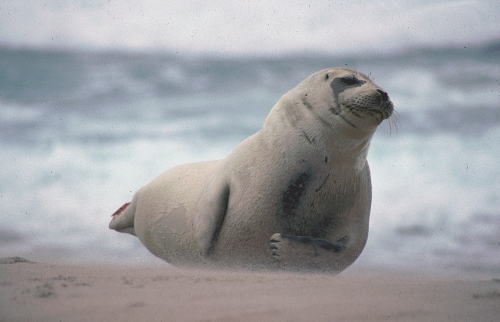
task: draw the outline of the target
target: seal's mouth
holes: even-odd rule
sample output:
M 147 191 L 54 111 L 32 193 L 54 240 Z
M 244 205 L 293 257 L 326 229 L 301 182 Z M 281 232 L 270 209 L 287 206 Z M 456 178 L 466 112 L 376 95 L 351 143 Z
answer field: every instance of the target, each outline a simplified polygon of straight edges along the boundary
M 388 118 L 384 112 L 378 109 L 370 109 L 366 111 L 366 112 L 370 113 L 376 117 L 380 117 L 381 121 Z
M 379 107 L 375 108 L 371 108 L 366 111 L 376 115 L 380 115 L 382 121 L 389 118 L 392 115 L 393 111 L 393 105 L 391 101 L 384 101 Z

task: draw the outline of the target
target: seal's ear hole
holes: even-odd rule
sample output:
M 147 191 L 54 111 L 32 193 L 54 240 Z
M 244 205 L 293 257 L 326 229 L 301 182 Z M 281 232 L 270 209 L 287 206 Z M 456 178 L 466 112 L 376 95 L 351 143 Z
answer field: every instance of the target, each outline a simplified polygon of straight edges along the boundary
M 329 78 L 329 74 L 326 74 L 325 76 L 325 80 L 328 80 Z

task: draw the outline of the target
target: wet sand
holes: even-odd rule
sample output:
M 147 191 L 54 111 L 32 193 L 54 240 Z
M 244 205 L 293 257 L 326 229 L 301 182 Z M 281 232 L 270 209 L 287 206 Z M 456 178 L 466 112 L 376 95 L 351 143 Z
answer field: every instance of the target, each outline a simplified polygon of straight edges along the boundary
M 371 274 L 345 273 L 335 276 L 316 274 L 300 274 L 296 273 L 193 270 L 180 269 L 169 266 L 136 267 L 115 265 L 75 265 L 23 262 L 20 258 L 0 259 L 0 321 L 272 321 L 500 321 L 500 280 L 461 280 L 379 272 Z

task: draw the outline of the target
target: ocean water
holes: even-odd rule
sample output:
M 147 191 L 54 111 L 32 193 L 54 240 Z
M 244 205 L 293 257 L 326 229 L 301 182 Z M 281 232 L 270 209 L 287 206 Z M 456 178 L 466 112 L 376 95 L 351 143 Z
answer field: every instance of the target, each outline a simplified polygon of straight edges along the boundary
M 342 66 L 356 69 L 368 75 L 389 93 L 397 111 L 396 126 L 383 122 L 373 140 L 368 159 L 372 170 L 373 196 L 369 241 L 356 266 L 472 274 L 500 275 L 500 91 L 500 44 L 495 42 L 476 47 L 417 48 L 392 55 L 333 56 L 306 54 L 284 55 L 270 58 L 245 56 L 228 58 L 170 53 L 66 51 L 0 48 L 0 256 L 22 256 L 33 260 L 67 262 L 103 262 L 147 264 L 160 262 L 133 236 L 115 233 L 107 228 L 112 212 L 132 198 L 134 192 L 167 169 L 183 163 L 223 158 L 244 139 L 260 129 L 269 111 L 281 96 L 313 72 L 327 67 Z

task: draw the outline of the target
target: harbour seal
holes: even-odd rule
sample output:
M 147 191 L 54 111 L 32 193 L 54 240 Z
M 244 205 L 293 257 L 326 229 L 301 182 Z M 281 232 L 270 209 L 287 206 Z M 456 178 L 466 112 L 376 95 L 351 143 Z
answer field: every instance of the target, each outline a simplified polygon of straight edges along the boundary
M 176 266 L 208 266 L 259 269 L 280 269 L 322 271 L 338 273 L 354 262 L 363 249 L 367 239 L 371 199 L 371 183 L 369 167 L 366 159 L 371 138 L 381 122 L 391 116 L 394 107 L 386 93 L 363 74 L 346 68 L 332 68 L 316 72 L 283 96 L 271 110 L 261 130 L 243 141 L 225 159 L 178 166 L 165 172 L 137 192 L 130 204 L 126 204 L 114 213 L 109 228 L 136 235 L 153 254 Z

